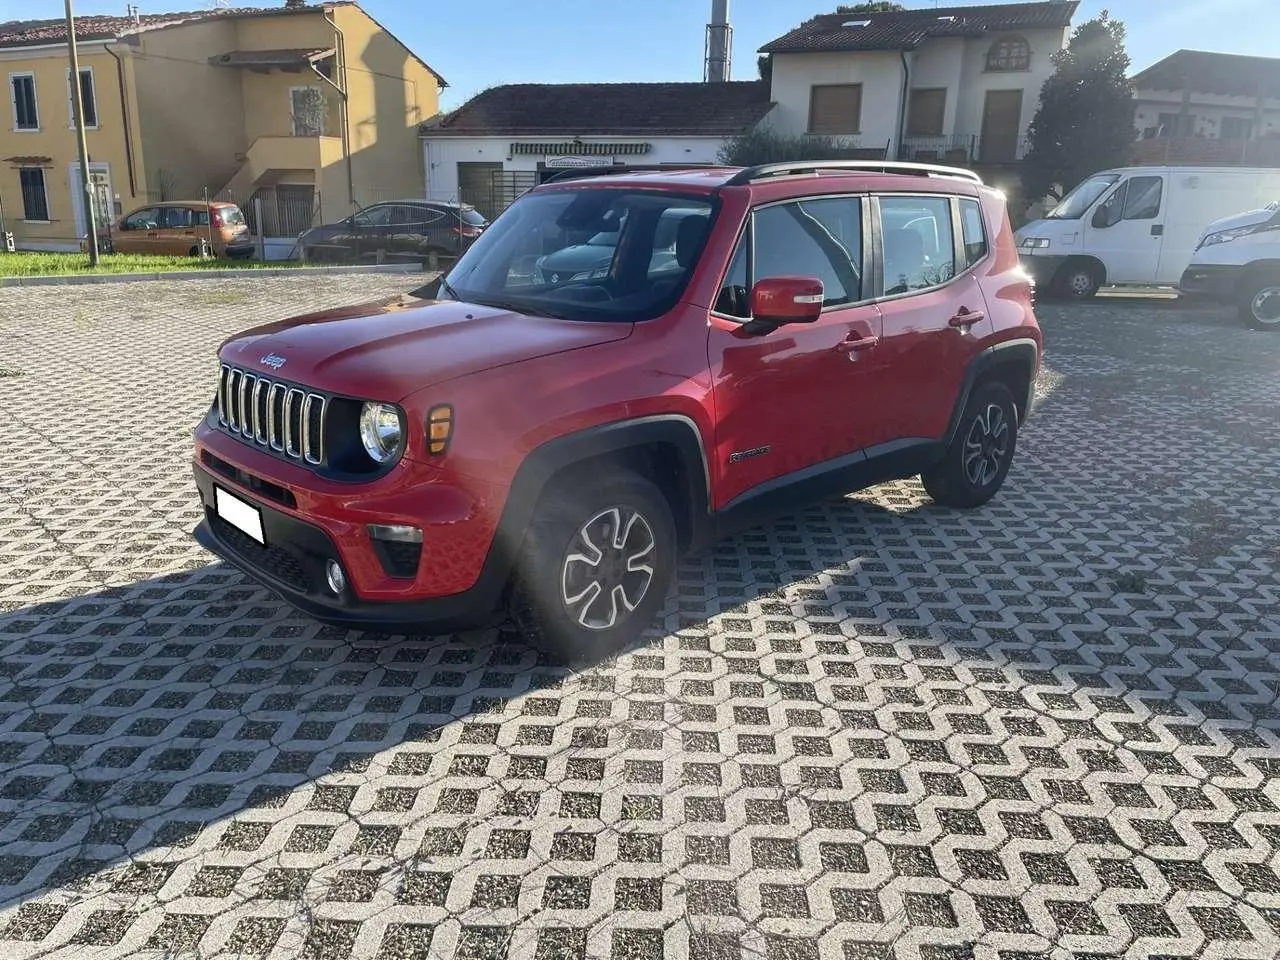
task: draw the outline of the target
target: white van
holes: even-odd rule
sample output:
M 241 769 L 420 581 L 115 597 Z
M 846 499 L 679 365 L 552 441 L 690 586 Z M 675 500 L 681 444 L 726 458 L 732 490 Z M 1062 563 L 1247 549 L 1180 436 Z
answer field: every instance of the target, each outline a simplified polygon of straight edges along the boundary
M 1215 221 L 1203 231 L 1191 260 L 1179 283 L 1179 294 L 1189 299 L 1202 299 L 1237 307 L 1245 323 L 1256 328 L 1280 330 L 1280 199 L 1260 208 Z
M 1179 282 L 1208 223 L 1241 210 L 1259 207 L 1280 195 L 1280 169 L 1154 166 L 1120 168 L 1096 173 L 1077 186 L 1041 220 L 1033 221 L 1017 231 L 1016 238 L 1022 263 L 1043 290 L 1077 299 L 1091 298 L 1102 284 L 1174 286 Z

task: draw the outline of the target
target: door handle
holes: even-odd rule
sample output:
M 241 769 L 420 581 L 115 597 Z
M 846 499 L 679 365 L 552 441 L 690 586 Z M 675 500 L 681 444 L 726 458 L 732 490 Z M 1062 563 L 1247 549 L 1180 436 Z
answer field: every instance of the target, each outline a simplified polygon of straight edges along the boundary
M 836 349 L 842 352 L 849 353 L 856 353 L 876 347 L 879 342 L 879 338 L 874 336 L 868 336 L 863 338 L 853 339 L 847 339 L 837 344 Z
M 985 313 L 981 311 L 971 311 L 966 308 L 961 307 L 959 311 L 947 321 L 952 328 L 966 328 L 984 320 L 985 318 Z
M 1164 229 L 1162 225 L 1157 224 L 1152 226 L 1150 232 L 1153 237 L 1159 237 L 1163 236 Z

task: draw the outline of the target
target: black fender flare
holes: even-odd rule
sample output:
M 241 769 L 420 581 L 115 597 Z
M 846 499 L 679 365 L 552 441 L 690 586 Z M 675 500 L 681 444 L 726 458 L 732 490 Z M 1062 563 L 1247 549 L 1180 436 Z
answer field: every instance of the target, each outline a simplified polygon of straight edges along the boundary
M 961 416 L 975 387 L 985 374 L 997 367 L 1009 365 L 1025 365 L 1028 373 L 1028 386 L 1026 396 L 1014 398 L 1019 412 L 1019 427 L 1025 422 L 1030 410 L 1040 358 L 1039 348 L 1035 340 L 1028 338 L 1019 338 L 999 342 L 984 349 L 970 361 L 948 424 L 947 432 L 943 439 L 945 446 L 950 444 L 959 428 Z
M 692 418 L 681 414 L 660 414 L 602 424 L 546 441 L 530 452 L 519 466 L 508 493 L 487 566 L 498 565 L 493 574 L 505 581 L 520 550 L 524 535 L 541 495 L 557 473 L 594 458 L 657 445 L 669 446 L 676 451 L 684 481 L 683 496 L 689 516 L 677 517 L 677 526 L 686 530 L 690 547 L 702 547 L 715 536 L 712 518 L 709 462 L 701 433 Z

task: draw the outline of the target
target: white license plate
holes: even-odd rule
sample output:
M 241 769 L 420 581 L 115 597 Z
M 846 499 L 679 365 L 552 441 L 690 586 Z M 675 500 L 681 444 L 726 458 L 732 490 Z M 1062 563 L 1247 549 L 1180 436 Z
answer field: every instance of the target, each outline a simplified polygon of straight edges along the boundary
M 258 542 L 265 545 L 261 516 L 260 511 L 250 504 L 215 486 L 215 505 L 218 515 L 224 520 L 237 528 Z

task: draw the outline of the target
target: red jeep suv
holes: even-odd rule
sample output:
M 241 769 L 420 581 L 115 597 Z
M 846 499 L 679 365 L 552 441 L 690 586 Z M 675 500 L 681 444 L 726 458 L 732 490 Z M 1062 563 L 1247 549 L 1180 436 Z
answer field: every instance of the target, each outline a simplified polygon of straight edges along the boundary
M 222 344 L 217 395 L 196 433 L 194 472 L 206 515 L 195 534 L 202 544 L 322 622 L 388 632 L 432 632 L 481 624 L 505 601 L 526 633 L 561 660 L 604 655 L 637 637 L 663 604 L 680 553 L 808 501 L 919 473 L 934 501 L 956 507 L 981 506 L 1001 488 L 1031 402 L 1043 343 L 1001 195 L 966 170 L 897 163 L 813 162 L 753 167 L 570 171 L 520 197 L 472 246 L 427 298 L 340 309 L 256 327 Z

